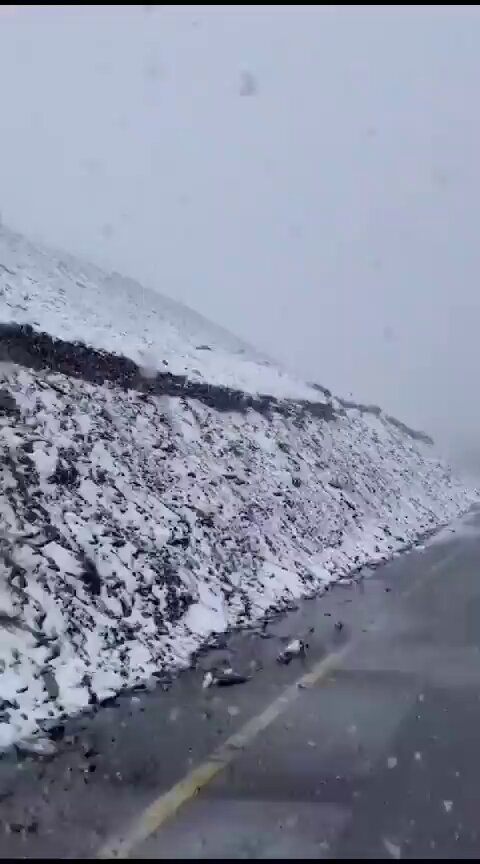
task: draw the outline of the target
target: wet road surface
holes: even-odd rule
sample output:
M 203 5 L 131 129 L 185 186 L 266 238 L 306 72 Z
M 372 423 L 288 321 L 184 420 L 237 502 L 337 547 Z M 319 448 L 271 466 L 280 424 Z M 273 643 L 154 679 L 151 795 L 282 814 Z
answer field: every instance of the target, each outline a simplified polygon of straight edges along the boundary
M 415 858 L 477 857 L 480 852 L 480 780 L 480 518 L 477 513 L 422 548 L 399 557 L 352 585 L 339 586 L 269 625 L 266 639 L 259 632 L 232 636 L 225 649 L 200 658 L 199 669 L 182 675 L 170 689 L 125 696 L 90 718 L 78 718 L 65 728 L 54 759 L 6 757 L 0 762 L 1 856 L 82 858 L 119 854 L 145 858 Z M 241 686 L 201 690 L 203 671 L 224 657 L 253 678 Z M 305 636 L 310 646 L 305 662 L 296 657 L 288 667 L 275 663 L 285 636 Z M 237 733 L 237 747 L 225 750 L 225 740 Z

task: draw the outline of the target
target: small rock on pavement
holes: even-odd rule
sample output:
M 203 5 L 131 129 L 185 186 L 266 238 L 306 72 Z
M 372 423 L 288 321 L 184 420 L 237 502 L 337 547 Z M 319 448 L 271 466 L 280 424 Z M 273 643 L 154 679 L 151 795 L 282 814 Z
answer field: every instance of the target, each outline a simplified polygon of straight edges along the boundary
M 215 680 L 216 685 L 222 687 L 246 683 L 249 679 L 247 676 L 236 672 L 230 668 L 226 668 L 216 673 Z
M 301 639 L 293 639 L 277 657 L 277 661 L 287 666 L 295 656 L 305 656 L 306 650 L 309 646 Z
M 240 712 L 240 710 L 237 706 L 231 705 L 232 706 L 228 706 L 227 711 L 230 716 L 235 717 L 233 716 L 238 716 Z
M 204 676 L 201 688 L 206 689 L 214 685 L 221 687 L 227 687 L 245 683 L 249 680 L 249 676 L 236 672 L 230 667 L 226 667 L 224 668 L 207 671 Z
M 33 834 L 38 832 L 38 822 L 34 819 L 25 823 L 21 822 L 5 822 L 5 829 L 6 833 L 29 833 Z

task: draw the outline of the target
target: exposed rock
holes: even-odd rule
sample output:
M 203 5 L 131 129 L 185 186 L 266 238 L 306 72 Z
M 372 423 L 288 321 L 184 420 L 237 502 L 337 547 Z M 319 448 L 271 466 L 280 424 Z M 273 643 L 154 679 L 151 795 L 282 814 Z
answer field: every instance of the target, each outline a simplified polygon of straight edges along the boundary
M 18 753 L 25 755 L 36 755 L 42 757 L 51 757 L 56 754 L 57 748 L 54 742 L 46 737 L 32 736 L 16 742 L 15 746 Z
M 61 723 L 56 723 L 45 730 L 45 731 L 49 738 L 55 742 L 63 740 L 65 736 L 65 724 Z
M 0 417 L 10 417 L 16 419 L 20 419 L 20 413 L 14 396 L 7 390 L 3 388 L 0 388 Z
M 59 695 L 59 688 L 54 674 L 51 669 L 46 669 L 41 673 L 45 688 L 46 689 L 50 699 L 57 699 Z
M 7 709 L 18 710 L 19 706 L 18 702 L 15 700 L 4 699 L 0 699 L 0 711 L 3 712 L 7 710 Z
M 215 673 L 215 684 L 220 687 L 227 687 L 245 683 L 249 680 L 249 677 L 235 671 L 231 667 L 227 667 L 221 670 L 220 670 Z
M 290 641 L 285 648 L 281 651 L 277 657 L 277 662 L 288 665 L 294 657 L 301 656 L 305 656 L 308 645 L 301 639 L 296 638 Z
M 78 481 L 78 471 L 76 467 L 73 463 L 69 463 L 65 461 L 58 460 L 54 473 L 49 478 L 49 482 L 69 487 L 74 486 Z
M 101 579 L 96 566 L 92 560 L 85 558 L 83 569 L 81 574 L 81 578 L 85 586 L 90 593 L 95 596 L 100 595 L 101 587 Z

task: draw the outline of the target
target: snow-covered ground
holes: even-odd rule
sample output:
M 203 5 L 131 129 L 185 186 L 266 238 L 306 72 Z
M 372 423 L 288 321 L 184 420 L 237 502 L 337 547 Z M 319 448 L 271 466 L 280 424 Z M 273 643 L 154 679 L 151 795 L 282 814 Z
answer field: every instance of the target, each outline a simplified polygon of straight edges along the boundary
M 134 280 L 106 272 L 69 255 L 34 245 L 2 225 L 0 231 L 0 321 L 30 324 L 36 329 L 68 341 L 81 341 L 98 349 L 130 357 L 142 367 L 186 375 L 192 380 L 202 380 L 251 393 L 265 393 L 275 396 L 319 400 L 319 393 L 299 379 L 285 371 L 222 329 L 211 324 L 188 308 L 144 287 Z
M 188 664 L 192 653 L 212 633 L 248 624 L 270 609 L 320 590 L 327 583 L 366 563 L 388 557 L 426 531 L 457 517 L 478 497 L 455 478 L 429 447 L 383 417 L 352 409 L 336 412 L 328 422 L 303 406 L 282 411 L 217 411 L 199 398 L 163 396 L 123 389 L 112 382 L 96 384 L 48 369 L 5 363 L 0 370 L 0 720 L 0 747 L 31 734 L 59 717 L 99 702 L 124 688 Z M 82 338 L 104 349 L 127 350 L 138 360 L 141 345 L 155 334 L 158 363 L 169 326 L 163 301 L 164 331 L 152 311 L 134 311 L 135 292 L 115 304 L 95 269 L 64 259 L 63 265 L 1 229 L 11 257 L 0 251 L 3 293 L 0 319 L 27 322 L 63 338 Z M 221 348 L 222 365 L 201 370 L 211 384 L 224 384 L 230 374 L 238 389 L 246 376 L 251 388 L 265 370 L 262 387 L 278 396 L 283 374 L 249 359 L 255 375 L 248 379 L 241 354 Z M 177 319 L 167 361 L 195 375 L 189 351 L 196 339 L 183 335 Z M 305 399 L 307 390 L 318 403 L 318 393 L 291 378 L 285 393 Z M 34 280 L 20 304 L 18 286 L 26 279 Z M 77 278 L 90 287 L 75 292 L 65 286 Z

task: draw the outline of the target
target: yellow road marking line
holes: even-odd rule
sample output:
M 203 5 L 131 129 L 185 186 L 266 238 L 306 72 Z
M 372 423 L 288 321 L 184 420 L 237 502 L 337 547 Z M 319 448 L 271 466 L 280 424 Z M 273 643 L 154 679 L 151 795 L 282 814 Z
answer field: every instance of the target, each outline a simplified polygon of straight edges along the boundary
M 349 643 L 341 649 L 331 653 L 318 662 L 312 669 L 283 691 L 283 693 L 258 715 L 249 720 L 239 731 L 231 736 L 202 763 L 191 771 L 168 791 L 157 798 L 145 809 L 138 819 L 123 836 L 107 842 L 98 852 L 96 858 L 128 858 L 131 852 L 157 830 L 179 810 L 181 806 L 191 799 L 234 760 L 239 753 L 247 747 L 292 704 L 301 693 L 302 688 L 312 687 L 326 677 L 330 671 L 338 666 L 353 644 Z
M 167 791 L 155 799 L 142 813 L 124 835 L 108 841 L 103 845 L 97 854 L 96 858 L 128 858 L 131 852 L 174 816 L 185 803 L 192 799 L 234 760 L 241 751 L 245 749 L 297 699 L 303 688 L 311 687 L 326 678 L 330 671 L 338 667 L 346 655 L 362 641 L 362 637 L 358 637 L 340 649 L 332 652 L 314 665 L 312 669 L 286 688 L 280 696 L 258 715 L 252 718 L 236 733 L 231 736 L 205 760 Z M 451 554 L 433 566 L 429 572 L 409 586 L 402 593 L 404 597 L 409 597 L 431 580 L 446 563 L 451 564 L 456 555 Z M 390 612 L 386 612 L 380 619 L 381 626 L 388 619 Z

